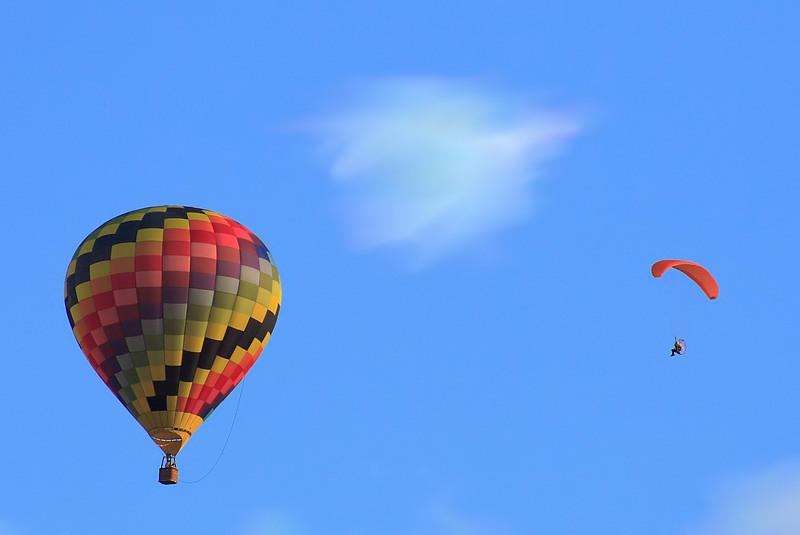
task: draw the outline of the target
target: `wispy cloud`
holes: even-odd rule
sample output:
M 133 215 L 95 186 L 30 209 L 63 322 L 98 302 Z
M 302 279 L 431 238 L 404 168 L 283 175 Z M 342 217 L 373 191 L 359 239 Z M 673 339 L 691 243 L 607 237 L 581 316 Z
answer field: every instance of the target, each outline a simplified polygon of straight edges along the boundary
M 21 523 L 4 518 L 0 518 L 0 535 L 26 535 L 32 533 L 29 525 L 25 526 Z M 59 535 L 67 535 L 67 531 L 61 531 Z
M 340 192 L 339 205 L 354 244 L 366 248 L 389 246 L 401 247 L 413 264 L 424 265 L 468 247 L 479 247 L 501 230 L 526 220 L 536 201 L 530 185 L 542 172 L 542 164 L 561 150 L 565 141 L 581 129 L 576 114 L 544 109 L 483 84 L 439 78 L 391 78 L 360 83 L 336 109 L 313 124 L 315 132 L 320 136 L 323 155 L 329 160 L 330 172 Z
M 300 527 L 292 515 L 283 512 L 263 510 L 258 510 L 249 515 L 245 523 L 240 531 L 240 535 L 303 535 L 309 532 Z
M 800 462 L 793 461 L 781 464 L 758 473 L 732 480 L 722 485 L 718 492 L 713 509 L 700 528 L 689 531 L 690 535 L 800 535 Z
M 438 502 L 427 507 L 419 517 L 418 525 L 409 531 L 406 535 L 509 535 L 510 531 L 493 520 L 474 514 L 468 514 L 449 505 Z
M 404 526 L 385 525 L 380 527 L 378 532 L 389 535 L 510 535 L 510 531 L 494 522 L 476 515 L 468 515 L 463 512 L 439 503 L 432 503 L 411 514 Z M 254 513 L 239 532 L 242 535 L 315 535 L 323 533 L 327 535 L 359 535 L 377 532 L 359 525 L 365 521 L 355 514 L 352 526 L 341 530 L 324 529 L 305 527 L 301 528 L 299 518 L 283 512 L 261 510 Z

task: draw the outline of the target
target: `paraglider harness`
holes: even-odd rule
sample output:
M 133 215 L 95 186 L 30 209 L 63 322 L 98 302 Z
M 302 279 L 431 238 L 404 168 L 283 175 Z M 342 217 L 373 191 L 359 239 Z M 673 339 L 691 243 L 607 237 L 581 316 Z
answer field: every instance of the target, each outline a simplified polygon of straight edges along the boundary
M 671 351 L 671 356 L 680 355 L 684 355 L 686 352 L 686 344 L 684 339 L 679 339 L 675 338 L 674 346 Z

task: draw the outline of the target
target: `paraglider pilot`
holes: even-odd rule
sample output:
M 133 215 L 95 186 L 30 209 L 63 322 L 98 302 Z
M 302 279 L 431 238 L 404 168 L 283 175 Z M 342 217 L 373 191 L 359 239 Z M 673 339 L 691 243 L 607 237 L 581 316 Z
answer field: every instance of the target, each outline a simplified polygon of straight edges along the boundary
M 681 339 L 677 339 L 676 337 L 673 348 L 671 350 L 671 355 L 669 356 L 673 357 L 677 354 L 680 355 L 684 354 L 684 349 L 683 340 Z

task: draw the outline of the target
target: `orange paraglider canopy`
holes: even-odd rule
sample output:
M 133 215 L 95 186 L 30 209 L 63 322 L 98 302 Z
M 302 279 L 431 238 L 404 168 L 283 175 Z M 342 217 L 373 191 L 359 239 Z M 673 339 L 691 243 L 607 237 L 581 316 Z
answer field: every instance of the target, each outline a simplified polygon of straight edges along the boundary
M 693 262 L 682 260 L 662 260 L 655 263 L 651 268 L 652 275 L 657 278 L 661 277 L 668 269 L 673 268 L 682 272 L 692 279 L 704 292 L 710 299 L 717 299 L 719 292 L 718 284 L 709 271 L 702 266 Z

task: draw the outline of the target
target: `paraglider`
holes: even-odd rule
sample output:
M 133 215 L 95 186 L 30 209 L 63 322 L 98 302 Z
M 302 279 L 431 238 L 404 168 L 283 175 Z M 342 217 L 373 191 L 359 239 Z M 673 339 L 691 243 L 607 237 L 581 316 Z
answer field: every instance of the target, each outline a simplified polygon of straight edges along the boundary
M 652 265 L 651 272 L 654 277 L 659 278 L 668 270 L 673 268 L 687 275 L 691 280 L 695 282 L 710 300 L 716 299 L 719 294 L 719 290 L 718 283 L 710 272 L 702 266 L 696 263 L 684 260 L 672 260 L 668 259 L 658 261 Z M 686 344 L 684 339 L 676 337 L 671 352 L 670 356 L 683 355 L 686 353 Z
M 662 260 L 653 264 L 651 268 L 651 272 L 654 277 L 659 278 L 669 269 L 673 268 L 684 273 L 699 286 L 709 299 L 717 299 L 719 292 L 718 283 L 707 269 L 696 263 L 683 260 Z
M 91 366 L 164 454 L 159 474 L 159 482 L 172 485 L 179 480 L 175 458 L 193 434 L 250 370 L 271 337 L 280 309 L 281 289 L 279 275 L 271 253 L 259 238 L 240 223 L 213 211 L 183 206 L 158 206 L 132 211 L 114 218 L 97 228 L 80 244 L 69 265 L 65 282 L 65 306 L 73 333 Z

